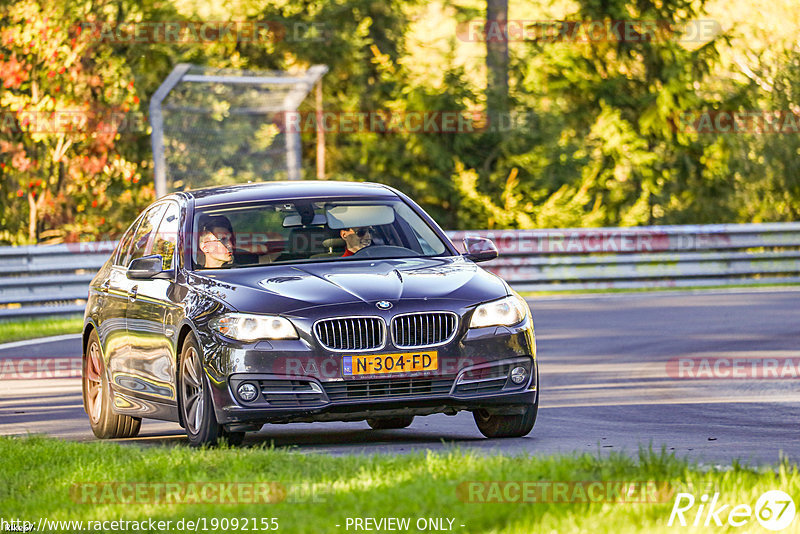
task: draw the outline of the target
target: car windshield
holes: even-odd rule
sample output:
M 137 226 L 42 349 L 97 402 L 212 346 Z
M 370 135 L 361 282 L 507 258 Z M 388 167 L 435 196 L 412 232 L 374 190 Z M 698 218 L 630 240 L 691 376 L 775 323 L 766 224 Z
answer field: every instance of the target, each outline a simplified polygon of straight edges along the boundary
M 195 213 L 193 235 L 194 265 L 196 269 L 208 269 L 308 262 L 435 256 L 445 254 L 448 250 L 445 244 L 425 221 L 406 204 L 399 200 L 339 200 L 322 201 L 316 200 L 279 201 L 233 207 L 208 207 Z

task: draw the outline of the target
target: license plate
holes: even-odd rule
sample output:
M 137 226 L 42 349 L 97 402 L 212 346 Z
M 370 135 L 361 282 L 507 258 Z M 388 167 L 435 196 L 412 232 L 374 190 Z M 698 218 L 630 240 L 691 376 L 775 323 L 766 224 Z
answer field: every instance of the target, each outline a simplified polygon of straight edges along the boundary
M 385 374 L 412 373 L 438 370 L 438 351 L 421 351 L 417 352 L 386 354 L 345 356 L 343 360 L 343 375 L 350 376 Z

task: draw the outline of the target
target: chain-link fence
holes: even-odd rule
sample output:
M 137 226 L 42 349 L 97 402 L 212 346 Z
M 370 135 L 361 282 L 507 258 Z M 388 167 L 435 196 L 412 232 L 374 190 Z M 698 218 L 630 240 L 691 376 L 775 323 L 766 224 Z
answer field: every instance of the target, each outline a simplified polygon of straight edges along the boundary
M 300 132 L 286 130 L 283 126 L 284 113 L 295 111 L 313 87 L 327 71 L 327 66 L 317 65 L 301 73 L 244 71 L 229 69 L 216 69 L 185 64 L 179 64 L 155 93 L 150 105 L 156 193 L 160 196 L 172 191 L 210 186 L 283 179 L 299 179 L 301 174 Z

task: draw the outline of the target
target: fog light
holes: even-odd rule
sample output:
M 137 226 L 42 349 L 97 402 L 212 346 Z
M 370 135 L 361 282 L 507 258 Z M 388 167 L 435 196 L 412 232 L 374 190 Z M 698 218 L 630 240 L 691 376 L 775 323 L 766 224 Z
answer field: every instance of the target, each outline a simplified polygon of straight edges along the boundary
M 243 383 L 238 387 L 237 391 L 238 397 L 244 401 L 249 402 L 255 400 L 258 394 L 258 391 L 255 385 L 251 383 Z
M 525 381 L 527 376 L 527 370 L 523 367 L 519 366 L 512 369 L 511 374 L 511 381 L 516 384 L 521 384 Z

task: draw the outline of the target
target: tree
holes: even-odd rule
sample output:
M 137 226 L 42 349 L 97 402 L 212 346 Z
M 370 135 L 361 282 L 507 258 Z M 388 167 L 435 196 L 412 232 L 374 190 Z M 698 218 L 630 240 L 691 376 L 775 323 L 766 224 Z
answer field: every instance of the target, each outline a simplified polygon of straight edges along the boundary
M 512 159 L 529 161 L 520 174 L 520 184 L 525 196 L 541 199 L 531 213 L 538 226 L 630 225 L 731 220 L 734 216 L 725 200 L 731 196 L 730 184 L 716 171 L 701 162 L 720 157 L 721 147 L 675 128 L 675 117 L 686 110 L 724 107 L 728 102 L 726 96 L 703 90 L 726 35 L 711 35 L 706 42 L 685 42 L 684 24 L 702 16 L 703 3 L 687 3 L 682 0 L 632 2 L 628 0 L 601 2 L 583 0 L 555 35 L 542 32 L 527 43 L 514 69 L 524 90 L 515 96 L 523 105 L 536 112 L 541 130 L 548 133 L 541 146 L 506 156 Z M 591 21 L 603 21 L 605 33 L 591 35 L 588 31 Z
M 487 104 L 490 120 L 508 112 L 509 107 L 508 98 L 508 71 L 509 57 L 508 42 L 509 36 L 508 27 L 508 0 L 487 0 L 485 37 L 486 45 L 487 86 L 486 94 Z
M 20 0 L 0 7 L 0 18 L 3 27 L 0 46 L 0 71 L 3 81 L 3 93 L 0 99 L 0 152 L 5 157 L 0 167 L 2 178 L 0 201 L 3 205 L 0 240 L 12 243 L 73 240 L 83 237 L 96 238 L 102 233 L 119 231 L 153 194 L 152 187 L 143 183 L 147 164 L 138 141 L 147 135 L 147 127 L 130 62 L 126 56 L 125 47 L 103 37 L 101 21 L 108 21 L 107 30 L 115 28 L 112 16 L 123 15 L 128 4 L 117 2 L 95 2 L 91 5 Z

